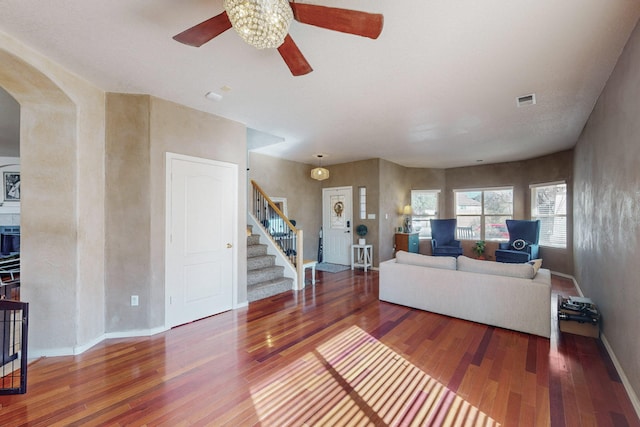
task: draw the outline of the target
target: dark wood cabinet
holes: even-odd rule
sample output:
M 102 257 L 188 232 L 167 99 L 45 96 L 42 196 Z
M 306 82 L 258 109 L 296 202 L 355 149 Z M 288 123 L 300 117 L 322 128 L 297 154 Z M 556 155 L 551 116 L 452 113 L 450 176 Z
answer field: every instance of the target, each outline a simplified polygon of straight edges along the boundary
M 400 250 L 413 253 L 419 253 L 419 233 L 395 233 L 395 252 L 400 251 Z

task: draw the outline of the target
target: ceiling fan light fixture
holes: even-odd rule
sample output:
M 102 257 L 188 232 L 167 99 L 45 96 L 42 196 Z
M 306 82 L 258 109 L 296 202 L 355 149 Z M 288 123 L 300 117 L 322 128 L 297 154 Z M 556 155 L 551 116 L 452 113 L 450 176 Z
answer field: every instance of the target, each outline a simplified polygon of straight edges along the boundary
M 293 19 L 293 13 L 288 0 L 224 0 L 224 8 L 235 31 L 249 44 L 259 49 L 276 48 L 282 44 L 288 32 L 290 23 Z

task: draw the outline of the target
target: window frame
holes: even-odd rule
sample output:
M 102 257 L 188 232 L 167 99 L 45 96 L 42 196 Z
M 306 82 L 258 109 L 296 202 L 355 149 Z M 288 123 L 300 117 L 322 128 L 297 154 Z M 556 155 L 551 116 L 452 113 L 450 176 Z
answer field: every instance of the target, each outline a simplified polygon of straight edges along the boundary
M 363 220 L 367 219 L 367 211 L 366 204 L 367 200 L 366 187 L 362 186 L 360 186 L 358 190 L 359 211 L 360 219 Z
M 470 238 L 459 238 L 459 240 L 478 240 L 500 242 L 508 241 L 508 235 L 506 238 L 494 239 L 486 239 L 486 217 L 498 216 L 499 217 L 505 217 L 505 219 L 513 219 L 514 203 L 513 204 L 514 192 L 514 186 L 500 186 L 498 187 L 487 187 L 477 188 L 455 189 L 453 191 L 454 213 L 455 218 L 464 217 L 480 217 L 480 222 L 479 226 L 480 234 L 478 238 L 474 237 Z M 507 190 L 511 191 L 511 213 L 491 213 L 487 214 L 485 211 L 485 193 L 493 191 L 502 191 Z M 480 209 L 480 213 L 466 214 L 458 212 L 458 193 L 468 193 L 471 192 L 481 192 Z M 505 223 L 505 231 L 506 229 L 506 221 Z
M 533 184 L 529 185 L 530 193 L 530 199 L 531 203 L 530 208 L 530 216 L 532 220 L 540 219 L 542 224 L 541 227 L 541 234 L 539 244 L 539 246 L 562 249 L 566 249 L 568 245 L 567 230 L 568 223 L 567 220 L 567 212 L 568 186 L 566 181 L 562 180 L 563 181 L 558 181 Z M 540 214 L 538 210 L 537 195 L 537 190 L 541 188 L 550 187 L 556 187 L 558 186 L 564 186 L 564 214 L 560 213 L 548 214 Z M 553 244 L 546 240 L 543 233 L 544 228 L 543 218 L 564 218 L 564 242 L 561 244 Z
M 429 229 L 428 235 L 425 233 L 421 233 L 422 228 L 418 231 L 419 235 L 419 239 L 431 239 L 431 235 L 430 228 L 429 219 L 435 219 L 439 218 L 439 211 L 440 195 L 442 191 L 439 189 L 412 189 L 410 198 L 412 210 L 411 219 L 412 226 L 415 221 L 424 221 L 429 227 L 424 227 Z M 419 215 L 415 214 L 414 203 L 414 194 L 431 194 L 435 195 L 436 199 L 436 209 L 433 215 Z M 415 225 L 414 227 L 414 233 L 415 231 Z

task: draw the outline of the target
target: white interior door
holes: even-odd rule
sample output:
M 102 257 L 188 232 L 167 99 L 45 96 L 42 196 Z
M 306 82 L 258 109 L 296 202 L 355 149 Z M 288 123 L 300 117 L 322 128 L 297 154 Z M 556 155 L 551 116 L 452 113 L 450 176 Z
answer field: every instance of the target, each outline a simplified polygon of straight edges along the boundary
M 237 234 L 237 165 L 167 153 L 167 235 L 165 284 L 166 294 L 166 326 L 171 327 L 232 309 L 236 259 L 235 238 Z
M 350 265 L 350 253 L 353 240 L 351 232 L 352 228 L 352 187 L 323 188 L 323 262 L 346 265 Z

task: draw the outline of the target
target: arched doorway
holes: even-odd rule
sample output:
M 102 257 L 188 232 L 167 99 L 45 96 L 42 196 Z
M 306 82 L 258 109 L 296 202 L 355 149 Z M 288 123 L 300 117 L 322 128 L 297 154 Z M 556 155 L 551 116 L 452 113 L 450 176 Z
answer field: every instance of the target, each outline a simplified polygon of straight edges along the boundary
M 73 353 L 77 347 L 103 331 L 104 319 L 97 319 L 98 327 L 86 327 L 93 322 L 84 317 L 102 313 L 105 307 L 86 307 L 94 298 L 87 293 L 104 294 L 103 283 L 87 282 L 81 287 L 81 278 L 87 276 L 86 269 L 81 264 L 85 255 L 82 248 L 87 246 L 87 235 L 83 236 L 81 210 L 84 202 L 79 191 L 79 158 L 82 153 L 78 148 L 78 135 L 84 128 L 78 124 L 82 114 L 76 104 L 49 75 L 64 78 L 64 74 L 41 57 L 10 40 L 0 39 L 0 84 L 20 105 L 20 135 L 21 177 L 25 190 L 21 195 L 21 299 L 30 303 L 30 357 Z M 45 70 L 48 65 L 52 69 L 41 71 L 21 57 L 22 53 Z M 4 49 L 5 42 L 11 51 Z
M 5 261 L 3 257 L 18 255 L 20 250 L 20 193 L 21 189 L 19 148 L 20 140 L 20 106 L 16 100 L 0 87 L 0 210 L 0 262 Z M 7 261 L 13 263 L 13 259 Z

